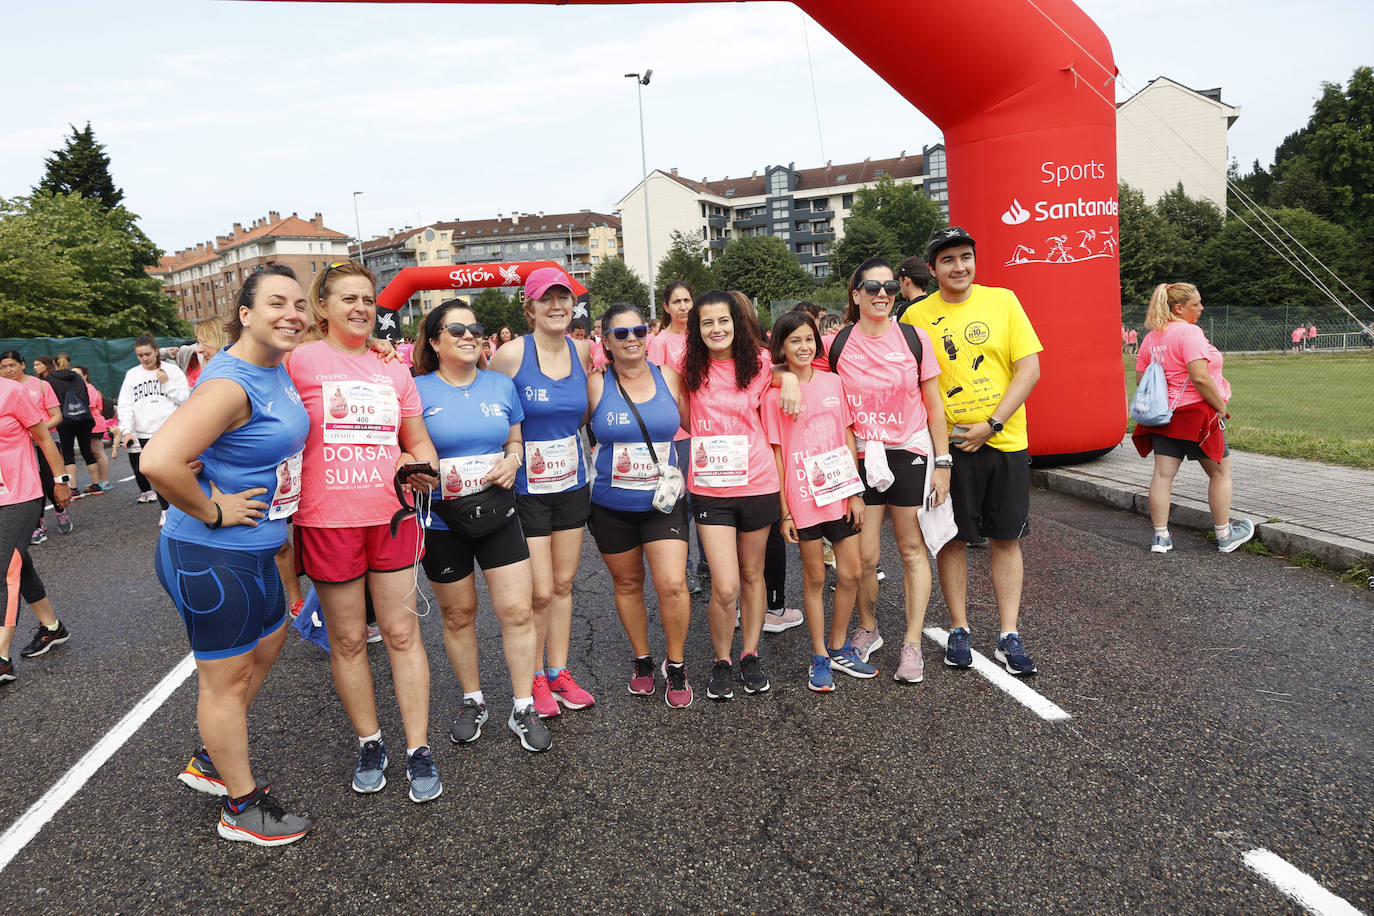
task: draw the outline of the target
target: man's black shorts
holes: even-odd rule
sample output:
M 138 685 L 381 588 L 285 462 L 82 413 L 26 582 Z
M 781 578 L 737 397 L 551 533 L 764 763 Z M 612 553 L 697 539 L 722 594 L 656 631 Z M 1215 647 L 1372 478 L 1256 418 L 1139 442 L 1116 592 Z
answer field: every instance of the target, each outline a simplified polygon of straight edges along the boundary
M 950 449 L 954 460 L 950 492 L 959 540 L 966 542 L 981 541 L 984 537 L 1002 540 L 1012 540 L 1025 537 L 1029 533 L 1028 520 L 1030 473 L 1030 458 L 1028 450 L 1003 452 L 985 445 L 975 452 L 967 453 L 957 448 Z

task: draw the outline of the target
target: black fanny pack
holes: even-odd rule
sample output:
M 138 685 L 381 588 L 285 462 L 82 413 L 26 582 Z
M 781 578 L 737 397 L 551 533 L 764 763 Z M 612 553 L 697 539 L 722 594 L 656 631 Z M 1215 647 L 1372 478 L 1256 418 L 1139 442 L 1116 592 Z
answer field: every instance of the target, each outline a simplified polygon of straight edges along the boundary
M 390 528 L 391 536 L 396 538 L 401 522 L 406 518 L 417 513 L 417 505 L 425 505 L 452 530 L 470 538 L 481 538 L 494 532 L 516 515 L 515 497 L 512 490 L 493 485 L 477 493 L 448 500 L 434 499 L 428 494 L 418 494 L 415 506 L 407 500 L 403 485 L 409 477 L 399 470 L 393 481 L 395 494 L 402 507 L 391 517 Z

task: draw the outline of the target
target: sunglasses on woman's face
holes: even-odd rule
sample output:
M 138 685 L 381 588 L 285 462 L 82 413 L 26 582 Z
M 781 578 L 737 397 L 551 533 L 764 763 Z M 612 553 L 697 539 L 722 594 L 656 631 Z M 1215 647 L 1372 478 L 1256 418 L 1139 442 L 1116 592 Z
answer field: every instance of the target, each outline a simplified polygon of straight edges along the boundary
M 453 322 L 443 326 L 453 338 L 460 338 L 469 332 L 475 338 L 481 338 L 484 333 L 484 329 L 482 325 L 478 323 L 474 323 L 466 324 L 458 322 Z
M 900 283 L 896 280 L 881 282 L 874 280 L 867 280 L 858 287 L 871 296 L 877 295 L 880 290 L 884 290 L 890 295 L 895 295 L 900 289 Z
M 628 339 L 631 334 L 640 339 L 645 338 L 648 332 L 648 325 L 642 324 L 630 327 L 620 327 L 612 328 L 609 332 L 614 339 L 622 342 Z

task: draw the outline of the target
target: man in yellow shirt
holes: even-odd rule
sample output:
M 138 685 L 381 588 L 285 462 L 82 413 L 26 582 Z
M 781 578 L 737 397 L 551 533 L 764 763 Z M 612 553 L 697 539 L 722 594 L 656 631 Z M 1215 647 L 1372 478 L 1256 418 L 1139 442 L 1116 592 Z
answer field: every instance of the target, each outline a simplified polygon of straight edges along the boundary
M 1009 289 L 975 285 L 975 240 L 961 228 L 954 226 L 936 231 L 927 246 L 926 259 L 940 290 L 909 307 L 901 320 L 927 331 L 935 347 L 951 440 L 952 477 L 950 493 L 959 533 L 937 555 L 940 583 L 952 621 L 944 663 L 967 668 L 973 660 L 966 608 L 967 584 L 967 544 L 986 537 L 991 549 L 991 574 L 1001 623 L 995 656 L 1013 676 L 1036 672 L 1016 630 L 1023 582 L 1023 562 L 1019 539 L 1028 535 L 1029 459 L 1024 403 L 1040 376 L 1038 353 L 1043 349 L 1020 303 Z

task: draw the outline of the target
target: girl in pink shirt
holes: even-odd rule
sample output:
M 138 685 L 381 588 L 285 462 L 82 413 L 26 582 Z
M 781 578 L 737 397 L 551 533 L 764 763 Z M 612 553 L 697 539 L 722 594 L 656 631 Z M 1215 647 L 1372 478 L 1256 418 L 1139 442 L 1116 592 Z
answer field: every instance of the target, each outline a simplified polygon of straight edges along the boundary
M 89 372 L 85 367 L 78 365 L 73 367 L 85 379 L 90 407 L 95 424 L 91 432 L 90 444 L 97 461 L 96 466 L 98 480 L 95 481 L 83 491 L 87 496 L 105 492 L 112 488 L 109 479 L 109 458 L 104 447 L 104 435 L 113 426 L 103 412 L 103 396 L 89 381 Z
M 833 691 L 832 660 L 838 658 L 842 670 L 858 677 L 872 677 L 877 670 L 857 659 L 857 653 L 845 637 L 854 606 L 861 569 L 858 535 L 865 515 L 852 421 L 839 376 L 816 369 L 813 364 L 819 333 L 809 314 L 793 311 L 780 317 L 771 331 L 771 354 L 774 364 L 784 363 L 800 383 L 800 413 L 794 417 L 783 413 L 779 391 L 771 389 L 766 393 L 763 420 L 783 484 L 780 496 L 783 538 L 799 545 L 803 564 L 804 610 L 813 648 L 808 684 L 813 691 Z M 830 540 L 835 554 L 837 579 L 829 644 L 825 641 L 823 604 L 825 569 L 821 538 Z

